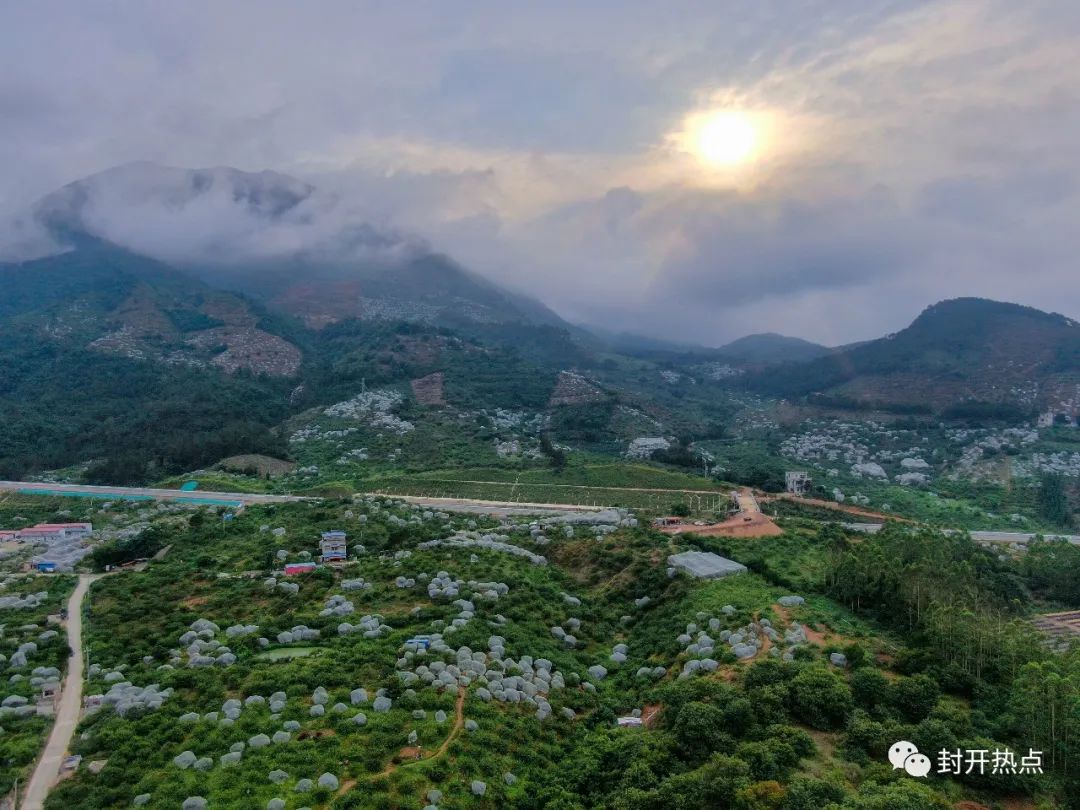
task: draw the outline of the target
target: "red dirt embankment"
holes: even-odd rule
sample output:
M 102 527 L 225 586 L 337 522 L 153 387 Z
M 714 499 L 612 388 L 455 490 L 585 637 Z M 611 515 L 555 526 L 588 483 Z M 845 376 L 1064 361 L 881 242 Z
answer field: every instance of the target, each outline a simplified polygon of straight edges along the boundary
M 720 523 L 708 524 L 701 526 L 687 524 L 658 528 L 662 533 L 674 535 L 690 533 L 707 536 L 752 537 L 775 536 L 782 534 L 783 530 L 768 517 L 760 513 L 752 516 L 745 516 L 741 513 Z
M 784 500 L 811 506 L 833 510 L 860 517 L 883 521 L 894 521 L 911 523 L 915 521 L 892 514 L 876 512 L 859 507 L 818 499 L 804 497 L 785 493 L 759 496 L 761 501 L 766 502 L 773 500 Z

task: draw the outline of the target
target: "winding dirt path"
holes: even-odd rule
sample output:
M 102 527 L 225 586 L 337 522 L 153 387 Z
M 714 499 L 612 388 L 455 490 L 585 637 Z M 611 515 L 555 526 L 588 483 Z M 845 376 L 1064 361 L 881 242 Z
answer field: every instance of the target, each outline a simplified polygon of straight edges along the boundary
M 427 756 L 418 759 L 412 758 L 399 763 L 391 761 L 383 770 L 368 778 L 375 780 L 387 777 L 393 773 L 399 768 L 406 767 L 422 762 L 426 762 L 443 756 L 462 731 L 464 723 L 464 704 L 467 690 L 463 687 L 459 687 L 458 693 L 455 705 L 455 715 L 454 722 L 446 738 L 436 750 Z M 337 795 L 342 795 L 353 789 L 357 785 L 357 780 L 349 780 L 342 785 Z M 406 748 L 401 751 L 412 753 L 420 749 Z

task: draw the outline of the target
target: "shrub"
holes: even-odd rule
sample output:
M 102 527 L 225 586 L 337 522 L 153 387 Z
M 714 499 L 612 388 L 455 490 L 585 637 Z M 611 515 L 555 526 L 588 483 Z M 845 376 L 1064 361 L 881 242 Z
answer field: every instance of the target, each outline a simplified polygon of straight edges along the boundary
M 810 726 L 823 730 L 827 730 L 844 727 L 853 709 L 853 703 L 851 691 L 846 682 L 833 673 L 821 668 L 814 667 L 803 670 L 793 679 L 790 700 L 792 712 Z

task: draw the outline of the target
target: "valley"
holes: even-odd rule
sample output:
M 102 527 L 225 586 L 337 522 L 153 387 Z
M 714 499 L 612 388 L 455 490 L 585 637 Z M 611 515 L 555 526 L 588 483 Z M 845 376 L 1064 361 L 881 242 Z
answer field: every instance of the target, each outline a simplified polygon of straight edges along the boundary
M 175 808 L 647 810 L 728 807 L 744 810 L 850 810 L 1066 807 L 1080 789 L 1076 612 L 1080 604 L 1080 546 L 1074 533 L 1080 504 L 1080 328 L 1070 318 L 983 298 L 934 303 L 897 334 L 836 348 L 766 332 L 708 349 L 570 325 L 542 304 L 488 282 L 413 239 L 368 227 L 351 234 L 361 253 L 311 249 L 256 262 L 211 255 L 149 256 L 102 238 L 85 207 L 99 185 L 146 176 L 182 209 L 219 183 L 254 222 L 272 229 L 303 211 L 316 189 L 271 174 L 141 167 L 86 178 L 38 206 L 64 251 L 0 267 L 0 402 L 6 421 L 0 440 L 0 797 L 32 779 L 26 806 L 71 810 L 130 807 Z M 1038 767 L 912 778 L 888 763 L 897 739 L 937 759 L 956 749 L 1038 755 Z M 60 611 L 77 585 L 85 597 L 79 625 Z M 81 635 L 86 663 L 63 646 Z

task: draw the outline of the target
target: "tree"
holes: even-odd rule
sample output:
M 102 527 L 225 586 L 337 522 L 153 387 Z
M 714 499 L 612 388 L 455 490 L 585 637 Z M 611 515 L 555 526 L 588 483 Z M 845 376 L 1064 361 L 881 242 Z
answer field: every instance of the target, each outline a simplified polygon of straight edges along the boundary
M 953 805 L 930 787 L 911 779 L 907 779 L 886 785 L 869 782 L 861 786 L 858 794 L 844 805 L 845 810 L 951 810 Z
M 1040 477 L 1037 500 L 1040 515 L 1050 523 L 1057 526 L 1068 526 L 1071 521 L 1071 515 L 1066 495 L 1063 476 L 1059 474 L 1044 474 Z
M 699 760 L 716 751 L 729 752 L 734 748 L 734 740 L 728 732 L 723 711 L 713 704 L 691 701 L 681 708 L 676 719 L 673 730 L 677 743 L 689 759 Z
M 706 798 L 710 807 L 732 807 L 737 793 L 750 784 L 750 770 L 748 765 L 740 759 L 722 754 L 714 754 L 700 770 Z
M 769 780 L 755 783 L 739 791 L 736 797 L 736 807 L 740 810 L 776 810 L 781 807 L 786 795 L 783 787 L 777 781 Z
M 919 723 L 910 738 L 919 750 L 925 752 L 936 752 L 944 750 L 955 750 L 960 747 L 959 739 L 946 722 L 938 719 L 926 719 Z
M 860 669 L 853 673 L 851 680 L 851 686 L 855 702 L 861 707 L 871 712 L 888 701 L 890 684 L 887 678 L 879 670 L 866 667 Z
M 898 712 L 906 719 L 911 722 L 917 722 L 927 717 L 937 704 L 941 694 L 941 689 L 937 682 L 924 673 L 900 679 L 891 684 L 891 702 Z
M 773 658 L 767 658 L 754 662 L 746 671 L 744 683 L 746 689 L 753 690 L 768 686 L 779 684 L 786 684 L 792 680 L 797 673 L 795 665 Z
M 853 702 L 851 690 L 845 681 L 833 673 L 822 668 L 814 667 L 803 670 L 793 679 L 790 699 L 792 712 L 806 723 L 817 729 L 828 730 L 844 726 L 853 709 Z
M 1036 538 L 1030 545 L 1022 560 L 1022 567 L 1033 588 L 1044 593 L 1047 598 L 1072 605 L 1080 603 L 1080 546 L 1073 545 L 1066 540 L 1053 538 L 1046 539 Z
M 846 793 L 842 785 L 835 782 L 809 777 L 798 777 L 788 786 L 786 798 L 782 806 L 784 810 L 820 810 L 831 803 L 841 803 L 845 797 Z
M 676 810 L 698 810 L 704 806 L 705 789 L 697 770 L 668 777 L 660 784 L 658 792 L 660 801 L 658 807 L 669 808 Z
M 556 473 L 560 473 L 565 469 L 567 462 L 567 456 L 565 451 L 555 446 L 547 433 L 543 433 L 540 438 L 540 451 L 547 457 L 552 468 Z
M 749 764 L 752 777 L 757 780 L 774 780 L 784 778 L 799 759 L 793 748 L 782 739 L 771 738 L 763 741 L 754 741 L 742 743 L 735 752 L 738 757 Z

